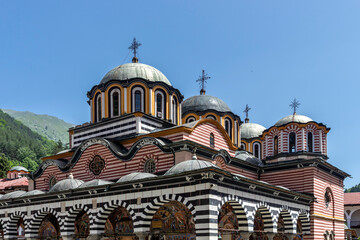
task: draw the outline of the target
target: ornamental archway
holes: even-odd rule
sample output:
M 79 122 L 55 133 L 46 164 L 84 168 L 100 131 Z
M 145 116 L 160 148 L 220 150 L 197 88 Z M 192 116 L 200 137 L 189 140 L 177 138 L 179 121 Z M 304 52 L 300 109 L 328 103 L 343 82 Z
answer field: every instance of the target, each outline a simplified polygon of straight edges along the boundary
M 269 240 L 265 232 L 265 220 L 264 218 L 265 212 L 269 211 L 264 207 L 260 207 L 256 212 L 254 217 L 253 234 L 251 235 L 249 239 L 252 240 Z
M 75 219 L 74 226 L 74 233 L 75 239 L 80 239 L 84 238 L 85 239 L 89 236 L 90 232 L 90 219 L 87 213 L 83 210 L 82 209 L 77 215 Z
M 172 240 L 194 240 L 196 239 L 194 218 L 190 210 L 183 204 L 177 201 L 169 201 L 160 207 L 155 213 L 152 219 L 150 231 L 151 231 L 151 240 L 159 240 L 163 239 Z
M 282 214 L 280 214 L 278 218 L 277 227 L 277 233 L 274 237 L 273 240 L 288 240 L 288 239 L 285 234 L 286 234 L 286 229 L 284 219 Z
M 300 218 L 297 220 L 296 231 L 296 237 L 295 235 L 294 240 L 301 240 L 303 239 L 302 224 Z
M 104 234 L 107 239 L 112 240 L 130 240 L 135 239 L 134 229 L 133 225 L 133 221 L 130 214 L 125 207 L 116 207 L 111 213 L 107 219 L 105 225 L 105 232 Z
M 226 202 L 221 208 L 219 212 L 218 221 L 218 225 L 219 237 L 220 235 L 223 240 L 238 240 L 242 239 L 240 232 L 240 225 L 238 217 L 247 219 L 244 211 L 242 207 L 238 203 L 234 202 Z M 233 207 L 237 207 L 236 209 Z
M 22 217 L 18 219 L 16 226 L 16 238 L 19 239 L 25 239 L 25 225 L 24 220 Z
M 56 218 L 53 214 L 50 213 L 45 216 L 40 225 L 38 233 L 38 239 L 45 240 L 61 239 L 60 238 L 60 227 L 58 222 Z

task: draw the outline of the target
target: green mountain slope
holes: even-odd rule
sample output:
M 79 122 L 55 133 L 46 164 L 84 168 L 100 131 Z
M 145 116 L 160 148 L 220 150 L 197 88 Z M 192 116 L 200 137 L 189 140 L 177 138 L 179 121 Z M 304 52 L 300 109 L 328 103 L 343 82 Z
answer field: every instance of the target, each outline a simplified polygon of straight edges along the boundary
M 21 122 L 35 132 L 47 138 L 56 142 L 60 140 L 63 144 L 67 144 L 69 141 L 68 134 L 67 130 L 74 125 L 73 124 L 68 123 L 56 117 L 47 115 L 41 115 L 26 111 L 19 111 L 4 109 L 1 110 L 8 114 L 17 120 Z
M 23 166 L 27 168 L 31 171 L 35 170 L 40 162 L 40 157 L 42 157 L 54 154 L 62 150 L 61 144 L 57 143 L 42 136 L 36 133 L 26 126 L 19 121 L 16 120 L 9 115 L 0 110 L 0 157 L 3 158 L 5 157 L 10 163 L 10 167 L 15 165 L 19 165 Z

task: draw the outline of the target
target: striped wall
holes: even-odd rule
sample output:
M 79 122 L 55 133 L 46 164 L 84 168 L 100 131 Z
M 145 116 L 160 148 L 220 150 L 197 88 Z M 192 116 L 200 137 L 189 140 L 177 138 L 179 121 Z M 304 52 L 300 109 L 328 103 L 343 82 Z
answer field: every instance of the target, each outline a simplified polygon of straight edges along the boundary
M 309 168 L 301 168 L 289 171 L 281 171 L 265 173 L 261 175 L 261 180 L 268 182 L 271 184 L 284 186 L 294 191 L 305 192 L 315 195 L 316 201 L 311 204 L 311 230 L 312 236 L 306 239 L 324 239 L 324 234 L 326 230 L 335 232 L 335 239 L 344 239 L 344 204 L 343 181 L 314 167 Z M 326 207 L 325 200 L 325 193 L 327 190 L 331 192 L 331 197 L 332 199 L 328 207 Z
M 0 209 L 0 214 L 5 232 L 6 239 L 14 237 L 16 233 L 16 224 L 20 217 L 25 220 L 25 228 L 26 237 L 33 239 L 37 237 L 38 229 L 46 214 L 54 214 L 60 226 L 60 232 L 63 237 L 72 235 L 74 231 L 74 220 L 79 212 L 84 211 L 90 216 L 90 234 L 99 236 L 104 232 L 105 223 L 107 218 L 115 208 L 120 206 L 127 209 L 133 219 L 135 233 L 139 235 L 150 231 L 151 220 L 156 211 L 164 204 L 171 201 L 178 201 L 189 209 L 195 220 L 196 238 L 201 240 L 205 239 L 218 240 L 218 217 L 221 206 L 228 201 L 235 210 L 241 230 L 253 232 L 255 211 L 260 211 L 265 223 L 265 232 L 276 232 L 277 221 L 281 213 L 284 217 L 286 226 L 286 232 L 293 235 L 296 231 L 296 220 L 301 217 L 305 234 L 309 232 L 309 211 L 309 206 L 277 199 L 276 197 L 259 195 L 245 191 L 235 190 L 222 184 L 215 187 L 211 181 L 202 181 L 197 183 L 181 182 L 184 186 L 178 186 L 180 182 L 173 185 L 164 185 L 155 190 L 140 189 L 136 192 L 118 193 L 114 195 L 93 196 L 89 195 L 76 199 L 69 199 L 53 202 L 47 202 L 46 197 L 42 203 L 21 206 L 4 209 Z

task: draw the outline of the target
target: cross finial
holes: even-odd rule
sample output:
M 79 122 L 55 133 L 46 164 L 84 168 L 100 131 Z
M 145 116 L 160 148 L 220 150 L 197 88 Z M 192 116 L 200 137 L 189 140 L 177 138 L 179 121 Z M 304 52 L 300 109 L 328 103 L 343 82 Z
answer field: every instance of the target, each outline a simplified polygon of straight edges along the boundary
M 135 36 L 134 38 L 131 45 L 128 49 L 132 50 L 134 55 L 133 59 L 132 60 L 133 63 L 137 63 L 138 62 L 138 58 L 136 56 L 137 50 L 142 44 L 136 41 L 136 40 Z
M 246 116 L 245 121 L 247 124 L 249 121 L 248 114 L 251 109 L 248 105 L 247 103 L 246 106 L 246 107 L 244 111 L 242 112 L 245 112 Z
M 294 98 L 294 99 L 289 106 L 293 109 L 293 113 L 295 116 L 297 108 L 300 106 L 300 102 L 295 99 L 297 98 Z
M 197 81 L 196 79 L 197 83 L 198 81 L 201 87 L 200 93 L 201 95 L 205 95 L 205 83 L 207 83 L 207 81 L 205 81 L 209 79 L 212 78 L 208 76 L 205 72 L 205 70 L 202 70 L 202 74 L 199 78 Z

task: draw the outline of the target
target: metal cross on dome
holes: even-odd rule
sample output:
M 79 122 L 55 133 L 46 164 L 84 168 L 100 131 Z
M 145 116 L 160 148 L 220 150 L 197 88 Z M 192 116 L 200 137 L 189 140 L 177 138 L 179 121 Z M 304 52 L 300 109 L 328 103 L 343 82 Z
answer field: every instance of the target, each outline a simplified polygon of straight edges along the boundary
M 246 106 L 246 107 L 244 111 L 242 111 L 246 113 L 246 118 L 248 118 L 248 114 L 251 109 L 248 105 L 247 103 Z
M 202 74 L 196 82 L 199 82 L 201 87 L 200 94 L 204 95 L 205 93 L 205 83 L 207 83 L 206 79 L 207 80 L 211 78 L 211 77 L 208 76 L 205 72 L 205 70 L 202 70 Z
M 293 109 L 293 114 L 296 114 L 296 109 L 300 106 L 300 102 L 295 99 L 297 98 L 294 98 L 294 99 L 289 106 Z
M 136 58 L 137 49 L 142 45 L 141 43 L 137 42 L 136 38 L 134 36 L 134 38 L 131 45 L 128 49 L 132 50 L 134 55 L 134 58 Z

